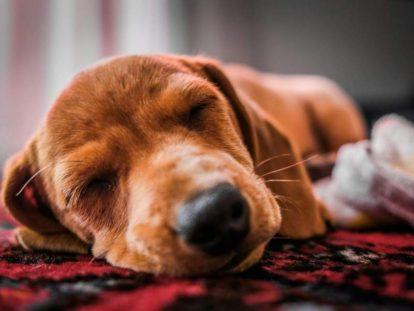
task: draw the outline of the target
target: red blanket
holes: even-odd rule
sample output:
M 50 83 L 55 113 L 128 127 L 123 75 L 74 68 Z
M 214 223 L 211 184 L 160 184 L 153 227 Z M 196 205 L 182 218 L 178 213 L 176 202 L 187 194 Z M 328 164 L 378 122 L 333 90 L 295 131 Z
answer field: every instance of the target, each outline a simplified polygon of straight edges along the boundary
M 376 307 L 390 309 L 414 309 L 414 235 L 403 229 L 385 232 L 361 232 L 335 231 L 320 239 L 298 242 L 294 242 L 275 238 L 269 245 L 265 256 L 259 264 L 243 274 L 203 278 L 179 279 L 148 275 L 113 267 L 100 260 L 95 260 L 90 256 L 36 252 L 26 252 L 9 241 L 12 225 L 5 215 L 0 213 L 0 310 L 42 310 L 46 309 L 115 310 L 129 309 L 156 310 L 244 310 L 289 309 L 296 310 L 301 308 L 318 310 L 323 307 L 341 307 L 371 310 Z

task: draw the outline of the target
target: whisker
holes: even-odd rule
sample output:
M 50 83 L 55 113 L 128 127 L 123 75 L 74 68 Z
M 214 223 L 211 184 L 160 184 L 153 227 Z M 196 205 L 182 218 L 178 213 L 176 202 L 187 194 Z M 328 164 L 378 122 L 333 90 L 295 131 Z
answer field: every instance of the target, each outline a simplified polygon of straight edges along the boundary
M 264 173 L 266 174 L 261 175 L 262 178 L 275 173 L 286 170 L 287 169 L 294 167 L 311 160 L 318 156 L 319 155 L 314 155 L 302 160 L 295 163 L 279 169 L 270 172 Z
M 107 252 L 108 251 L 103 251 L 101 252 L 95 256 L 95 255 L 92 254 L 92 259 L 88 262 L 90 263 L 95 262 L 93 261 L 98 260 L 104 258 L 105 258 L 105 256 Z
M 290 198 L 288 196 L 280 195 L 275 195 L 273 196 L 277 199 L 281 199 L 282 201 L 282 199 L 287 201 L 291 203 L 295 203 L 295 201 L 294 201 Z
M 40 174 L 47 169 L 53 164 L 51 163 L 40 169 L 35 173 L 27 180 L 16 194 L 15 197 L 19 196 L 30 183 L 32 181 Z M 75 160 L 73 161 L 64 161 L 69 163 L 73 162 L 78 163 L 84 162 L 80 160 Z M 63 161 L 58 161 L 61 162 Z
M 30 177 L 23 185 L 20 190 L 16 193 L 16 197 L 20 195 L 32 180 L 41 173 L 52 165 L 53 164 L 50 164 L 46 166 L 39 170 Z
M 291 154 L 287 153 L 283 154 L 282 154 L 271 157 L 264 160 L 259 163 L 255 166 L 256 169 L 272 160 L 282 157 L 289 156 L 291 156 Z
M 300 182 L 300 180 L 284 179 L 268 179 L 270 180 L 265 180 L 265 183 L 270 182 Z
M 301 209 L 298 207 L 297 203 L 288 197 L 287 196 L 279 195 L 274 195 L 274 198 L 278 201 L 283 204 L 288 205 L 288 206 L 280 206 L 281 210 L 283 210 L 287 211 L 289 206 L 295 208 L 298 213 L 301 214 L 303 213 Z

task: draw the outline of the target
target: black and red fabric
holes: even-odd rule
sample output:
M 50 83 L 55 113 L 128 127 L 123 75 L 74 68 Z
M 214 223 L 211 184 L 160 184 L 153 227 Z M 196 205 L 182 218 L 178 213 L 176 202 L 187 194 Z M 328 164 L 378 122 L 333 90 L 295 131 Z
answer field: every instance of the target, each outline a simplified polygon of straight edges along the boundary
M 414 235 L 407 227 L 384 232 L 374 231 L 369 232 L 333 231 L 323 238 L 297 242 L 276 238 L 269 244 L 265 255 L 259 264 L 242 274 L 187 279 L 166 277 L 137 273 L 130 270 L 113 267 L 103 261 L 94 259 L 90 256 L 60 253 L 34 252 L 25 251 L 11 240 L 11 229 L 15 226 L 2 210 L 0 217 L 0 310 L 58 310 L 62 309 L 89 310 L 226 310 L 233 308 L 239 310 L 272 310 L 276 309 L 295 310 L 346 309 L 371 310 L 376 307 L 383 309 L 410 310 L 414 308 Z

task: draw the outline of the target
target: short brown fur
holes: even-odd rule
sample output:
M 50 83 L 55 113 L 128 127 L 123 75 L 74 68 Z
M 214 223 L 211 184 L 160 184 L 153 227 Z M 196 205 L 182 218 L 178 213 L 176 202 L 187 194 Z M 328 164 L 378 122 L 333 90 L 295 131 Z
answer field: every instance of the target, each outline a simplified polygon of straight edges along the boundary
M 17 240 L 27 249 L 46 249 L 58 251 L 86 252 L 90 246 L 94 256 L 106 258 L 112 264 L 140 271 L 178 275 L 204 274 L 223 270 L 239 271 L 248 267 L 259 259 L 267 242 L 276 234 L 296 238 L 306 238 L 325 233 L 328 214 L 312 194 L 312 187 L 303 163 L 284 169 L 310 154 L 334 152 L 344 143 L 364 138 L 364 126 L 359 114 L 348 97 L 331 82 L 316 77 L 301 77 L 291 78 L 265 74 L 237 65 L 225 66 L 208 58 L 176 56 L 128 56 L 113 59 L 78 74 L 57 99 L 42 126 L 23 151 L 9 160 L 5 169 L 3 200 L 10 213 L 26 227 L 16 230 Z M 209 256 L 186 245 L 175 233 L 175 216 L 181 204 L 192 194 L 219 181 L 230 182 L 240 190 L 250 204 L 251 222 L 250 232 L 239 251 L 217 257 Z M 194 105 L 202 106 L 196 117 L 189 118 L 189 112 Z M 39 174 L 26 185 L 26 181 L 40 170 Z M 232 265 L 236 257 L 243 258 Z

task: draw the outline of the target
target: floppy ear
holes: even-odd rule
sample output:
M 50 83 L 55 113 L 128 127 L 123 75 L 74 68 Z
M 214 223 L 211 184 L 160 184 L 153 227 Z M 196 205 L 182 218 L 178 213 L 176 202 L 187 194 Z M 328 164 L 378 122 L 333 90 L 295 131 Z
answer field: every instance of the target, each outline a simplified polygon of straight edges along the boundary
M 249 150 L 254 149 L 255 140 L 253 136 L 254 132 L 251 126 L 250 118 L 245 107 L 241 102 L 238 95 L 232 85 L 232 84 L 223 71 L 219 62 L 215 60 L 203 57 L 188 57 L 184 56 L 179 58 L 179 60 L 196 73 L 201 74 L 215 85 L 229 101 L 236 118 L 235 125 L 241 134 L 242 140 Z
M 40 176 L 36 176 L 41 172 L 38 167 L 37 162 L 35 146 L 35 140 L 32 140 L 24 151 L 13 156 L 7 161 L 4 172 L 4 181 L 2 187 L 2 198 L 3 204 L 13 217 L 25 227 L 16 229 L 15 234 L 18 241 L 27 249 L 48 249 L 56 251 L 79 251 L 83 243 L 58 222 L 49 208 L 49 204 L 45 192 Z M 82 252 L 86 249 L 86 245 Z
M 257 173 L 265 179 L 268 187 L 276 197 L 281 208 L 282 218 L 282 225 L 279 234 L 285 236 L 293 238 L 306 238 L 322 234 L 327 230 L 325 220 L 329 220 L 329 215 L 322 203 L 318 202 L 313 193 L 312 185 L 303 164 L 298 163 L 302 160 L 296 147 L 291 140 L 285 133 L 275 118 L 264 111 L 259 105 L 248 98 L 242 93 L 236 91 L 218 62 L 203 58 L 196 58 L 192 60 L 187 58 L 183 61 L 191 66 L 203 71 L 207 78 L 217 86 L 226 97 L 233 108 L 243 140 L 256 166 L 264 161 L 269 161 L 255 168 Z M 268 160 L 276 155 L 276 159 Z

